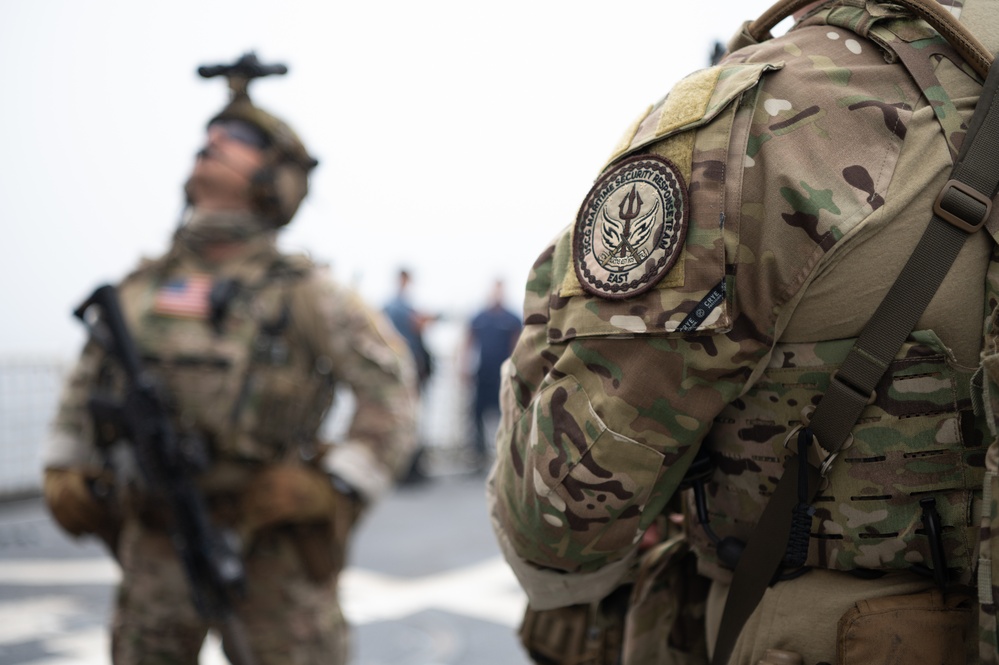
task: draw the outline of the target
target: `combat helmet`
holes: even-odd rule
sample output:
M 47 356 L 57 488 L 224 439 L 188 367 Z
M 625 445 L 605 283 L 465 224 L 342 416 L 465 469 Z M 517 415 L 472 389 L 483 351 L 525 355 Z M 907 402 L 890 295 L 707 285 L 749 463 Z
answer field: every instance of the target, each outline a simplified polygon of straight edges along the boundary
M 308 191 L 308 175 L 319 163 L 308 152 L 300 138 L 287 123 L 253 104 L 248 93 L 249 84 L 253 79 L 271 75 L 284 75 L 288 68 L 283 64 L 265 65 L 258 60 L 254 52 L 248 52 L 231 65 L 200 66 L 198 70 L 199 75 L 205 78 L 226 76 L 230 90 L 230 102 L 209 121 L 208 125 L 225 120 L 239 120 L 259 129 L 267 142 L 263 148 L 265 165 L 253 176 L 251 194 L 255 208 L 277 227 L 283 226 L 290 222 Z

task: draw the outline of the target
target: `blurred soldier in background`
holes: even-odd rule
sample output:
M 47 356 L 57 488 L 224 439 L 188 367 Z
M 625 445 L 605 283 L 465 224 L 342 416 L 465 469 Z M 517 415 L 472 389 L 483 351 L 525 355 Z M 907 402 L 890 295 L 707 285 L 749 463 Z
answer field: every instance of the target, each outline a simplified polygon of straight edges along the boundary
M 188 207 L 167 253 L 143 262 L 117 286 L 124 314 L 146 368 L 165 388 L 174 429 L 186 438 L 204 442 L 208 467 L 196 480 L 214 522 L 239 535 L 246 576 L 245 593 L 234 601 L 235 613 L 245 628 L 246 645 L 222 641 L 230 660 L 257 663 L 346 663 L 347 632 L 337 599 L 337 580 L 345 558 L 349 534 L 364 509 L 389 490 L 414 446 L 415 372 L 403 341 L 385 320 L 304 256 L 278 252 L 275 235 L 291 220 L 307 192 L 309 173 L 317 163 L 287 124 L 252 104 L 246 86 L 254 77 L 274 72 L 248 53 L 234 65 L 202 69 L 202 75 L 227 75 L 232 89 L 231 102 L 208 123 L 206 140 L 185 187 Z M 209 624 L 193 604 L 184 570 L 170 542 L 170 525 L 176 520 L 121 460 L 115 433 L 96 426 L 87 402 L 94 394 L 121 392 L 121 373 L 103 347 L 90 340 L 64 389 L 46 457 L 44 485 L 46 502 L 58 523 L 72 535 L 98 534 L 108 543 L 123 571 L 113 623 L 112 651 L 114 663 L 196 663 Z M 357 407 L 346 439 L 333 445 L 320 441 L 318 431 L 341 382 L 354 391 Z M 234 657 L 245 646 L 250 658 Z
M 984 120 L 974 109 L 999 109 L 997 69 L 982 88 L 999 40 L 998 0 L 838 0 L 781 2 L 737 34 L 719 65 L 689 75 L 629 128 L 579 209 L 577 220 L 541 254 L 528 280 L 523 333 L 503 373 L 502 416 L 489 492 L 493 522 L 501 548 L 531 600 L 523 640 L 538 663 L 737 663 L 741 665 L 997 662 L 996 627 L 999 574 L 999 445 L 997 441 L 999 216 L 989 210 L 999 182 L 999 112 Z M 794 28 L 776 39 L 768 31 L 791 12 L 800 12 Z M 670 538 L 670 523 L 682 497 L 685 533 Z M 612 614 L 623 588 L 626 597 L 624 621 Z

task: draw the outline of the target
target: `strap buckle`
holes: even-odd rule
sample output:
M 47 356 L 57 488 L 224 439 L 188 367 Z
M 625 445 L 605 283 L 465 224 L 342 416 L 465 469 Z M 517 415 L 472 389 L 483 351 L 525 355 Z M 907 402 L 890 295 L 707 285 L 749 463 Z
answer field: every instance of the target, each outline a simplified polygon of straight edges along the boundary
M 933 209 L 934 213 L 948 223 L 970 234 L 979 230 L 990 216 L 992 200 L 968 185 L 956 179 L 952 179 L 947 182 L 934 202 Z M 984 207 L 984 212 L 980 213 L 975 209 L 976 205 Z

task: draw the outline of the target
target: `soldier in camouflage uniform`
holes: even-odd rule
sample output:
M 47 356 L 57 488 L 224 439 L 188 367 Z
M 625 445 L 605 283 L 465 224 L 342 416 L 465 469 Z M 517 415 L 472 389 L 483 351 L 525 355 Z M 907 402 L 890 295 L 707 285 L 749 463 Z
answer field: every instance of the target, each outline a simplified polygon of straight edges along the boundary
M 404 344 L 385 319 L 304 256 L 283 254 L 275 246 L 276 233 L 290 221 L 307 191 L 308 173 L 317 164 L 288 125 L 250 103 L 245 81 L 231 76 L 232 102 L 208 124 L 207 139 L 185 188 L 190 205 L 166 255 L 144 262 L 118 285 L 122 308 L 146 367 L 167 389 L 177 430 L 206 442 L 212 464 L 197 480 L 216 523 L 240 534 L 247 579 L 245 596 L 235 602 L 255 664 L 343 664 L 347 657 L 347 630 L 337 599 L 337 577 L 343 566 L 349 533 L 363 510 L 388 491 L 414 445 L 415 373 Z M 69 378 L 58 409 L 45 466 L 44 495 L 55 519 L 72 535 L 96 533 L 108 543 L 123 571 L 113 623 L 112 647 L 114 663 L 196 663 L 208 626 L 193 606 L 187 581 L 167 534 L 168 516 L 118 461 L 115 444 L 95 429 L 85 403 L 90 395 L 120 386 L 121 373 L 100 346 L 90 341 Z M 341 383 L 353 391 L 357 404 L 346 440 L 330 446 L 318 439 L 319 428 Z M 233 644 L 222 644 L 233 659 Z
M 959 149 L 983 79 L 953 45 L 899 4 L 844 0 L 812 4 L 785 36 L 759 41 L 744 26 L 719 64 L 686 77 L 630 126 L 579 209 L 577 218 L 540 256 L 528 277 L 523 334 L 503 373 L 503 414 L 488 491 L 493 525 L 504 554 L 530 598 L 524 641 L 538 662 L 613 663 L 705 663 L 714 648 L 734 565 L 732 545 L 748 541 L 783 471 L 787 439 L 809 414 L 918 242 Z M 942 285 L 886 373 L 853 431 L 853 444 L 836 458 L 813 505 L 805 565 L 769 587 L 743 629 L 728 663 L 757 663 L 996 662 L 995 528 L 999 448 L 995 433 L 997 258 L 999 219 L 994 213 L 983 231 L 969 237 Z M 999 47 L 999 2 L 991 0 L 940 3 L 993 52 Z M 622 625 L 604 610 L 623 587 L 630 596 Z M 942 534 L 928 534 L 924 498 L 938 511 Z M 672 538 L 664 516 L 683 511 L 684 535 Z M 543 615 L 564 609 L 563 625 Z M 566 629 L 576 621 L 589 622 L 590 631 Z M 583 646 L 567 644 L 569 634 L 583 635 Z M 971 380 L 983 363 L 985 382 Z M 700 479 L 688 472 L 696 458 Z

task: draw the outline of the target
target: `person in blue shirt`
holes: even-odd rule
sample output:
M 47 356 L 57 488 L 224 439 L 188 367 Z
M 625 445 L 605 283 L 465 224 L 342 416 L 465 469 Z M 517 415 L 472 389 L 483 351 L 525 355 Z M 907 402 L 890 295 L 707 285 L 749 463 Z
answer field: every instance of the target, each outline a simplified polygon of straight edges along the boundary
M 502 364 L 509 356 L 520 334 L 522 325 L 519 317 L 504 306 L 503 281 L 495 280 L 488 305 L 471 319 L 466 337 L 465 374 L 473 388 L 472 411 L 473 430 L 472 449 L 475 465 L 480 469 L 487 468 L 486 430 L 485 421 L 488 414 L 499 414 L 499 398 Z
M 423 332 L 426 325 L 435 320 L 436 316 L 420 313 L 412 305 L 409 299 L 408 290 L 412 278 L 408 270 L 400 269 L 398 277 L 398 289 L 395 297 L 385 305 L 384 311 L 394 326 L 406 341 L 416 363 L 419 385 L 421 390 L 433 371 L 432 357 L 424 343 Z
M 412 279 L 410 272 L 405 268 L 401 268 L 398 273 L 398 282 L 396 294 L 384 307 L 383 311 L 406 342 L 416 367 L 418 396 L 422 397 L 425 391 L 426 384 L 434 370 L 434 358 L 424 341 L 424 331 L 427 325 L 439 319 L 438 315 L 420 312 L 412 305 L 409 295 L 409 289 Z M 418 439 L 416 450 L 399 481 L 405 485 L 417 484 L 430 479 L 426 467 L 426 443 Z

